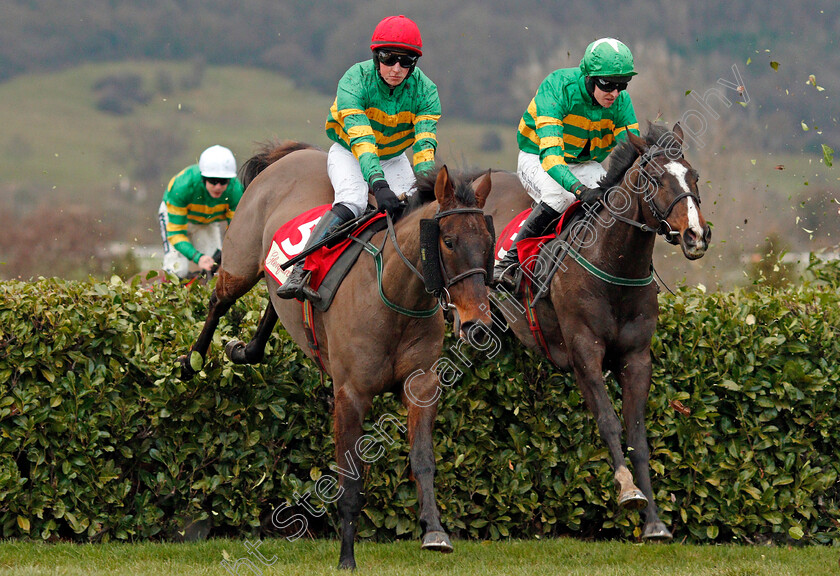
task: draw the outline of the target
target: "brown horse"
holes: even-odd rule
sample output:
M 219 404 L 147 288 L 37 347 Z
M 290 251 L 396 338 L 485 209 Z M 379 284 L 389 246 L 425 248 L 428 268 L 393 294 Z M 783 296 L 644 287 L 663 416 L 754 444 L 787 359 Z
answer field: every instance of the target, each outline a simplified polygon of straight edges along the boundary
M 648 444 L 644 418 L 651 382 L 651 362 L 650 345 L 658 317 L 657 288 L 652 281 L 652 260 L 656 231 L 666 236 L 670 243 L 679 243 L 687 259 L 702 258 L 712 234 L 699 209 L 698 176 L 682 155 L 683 132 L 677 123 L 672 132 L 659 125 L 652 125 L 643 139 L 632 134 L 612 152 L 609 171 L 600 184 L 607 192 L 605 210 L 589 215 L 589 224 L 579 226 L 575 249 L 562 260 L 543 297 L 538 300 L 529 314 L 524 304 L 509 322 L 515 334 L 526 346 L 546 354 L 559 369 L 571 370 L 611 454 L 621 506 L 645 510 L 644 539 L 670 539 L 671 533 L 658 516 L 650 481 Z M 494 196 L 485 207 L 500 231 L 532 202 L 514 174 L 492 173 Z M 625 461 L 621 443 L 621 425 L 608 396 L 603 376 L 606 369 L 616 376 L 621 388 L 623 418 L 637 487 Z M 535 315 L 543 338 L 532 330 L 526 315 Z
M 491 189 L 489 178 L 473 189 L 468 178 L 457 182 L 444 166 L 434 178 L 421 179 L 403 215 L 394 225 L 395 238 L 380 231 L 370 243 L 382 249 L 381 294 L 377 291 L 377 265 L 364 252 L 344 280 L 327 312 L 314 312 L 314 332 L 320 353 L 317 359 L 308 343 L 299 301 L 276 298 L 277 281 L 265 274 L 270 301 L 251 343 L 229 342 L 224 351 L 236 363 L 254 363 L 262 360 L 265 346 L 278 317 L 291 337 L 332 377 L 334 390 L 334 418 L 337 471 L 362 471 L 364 458 L 377 450 L 363 450 L 362 423 L 376 395 L 397 389 L 407 410 L 411 470 L 417 485 L 423 548 L 448 552 L 453 548 L 442 526 L 434 492 L 435 463 L 432 440 L 433 423 L 437 413 L 438 380 L 432 368 L 442 352 L 445 319 L 435 296 L 429 293 L 416 267 L 421 267 L 420 221 L 436 220 L 439 233 L 435 241 L 440 274 L 445 282 L 443 304 L 455 308 L 463 333 L 481 325 L 489 326 L 488 267 L 492 265 L 493 235 L 481 210 Z M 333 202 L 333 190 L 326 171 L 326 153 L 294 143 L 264 149 L 242 166 L 247 189 L 224 238 L 222 262 L 203 330 L 191 350 L 204 358 L 220 317 L 264 276 L 264 262 L 276 230 L 283 224 L 310 208 Z M 339 474 L 338 506 L 342 529 L 339 568 L 355 568 L 354 542 L 358 517 L 363 506 L 363 474 Z M 182 375 L 191 376 L 190 355 L 182 358 Z

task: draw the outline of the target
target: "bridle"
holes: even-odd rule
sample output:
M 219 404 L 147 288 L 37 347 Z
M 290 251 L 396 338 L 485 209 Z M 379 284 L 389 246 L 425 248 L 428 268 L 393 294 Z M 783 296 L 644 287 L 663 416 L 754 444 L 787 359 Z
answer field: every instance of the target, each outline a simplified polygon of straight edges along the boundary
M 640 229 L 645 232 L 662 235 L 668 243 L 676 246 L 679 242 L 679 231 L 673 230 L 667 220 L 676 205 L 685 198 L 691 198 L 699 205 L 701 201 L 698 195 L 690 191 L 681 193 L 674 198 L 665 210 L 660 210 L 654 200 L 654 194 L 645 193 L 644 197 L 649 209 L 657 221 L 657 227 L 653 228 L 643 223 L 629 219 L 615 212 L 611 207 L 608 201 L 608 196 L 612 189 L 610 189 L 601 202 L 613 218 Z M 649 176 L 652 174 L 647 170 L 648 164 L 654 159 L 665 155 L 672 160 L 679 160 L 683 158 L 682 152 L 677 158 L 672 156 L 667 148 L 660 146 L 652 146 L 639 159 L 639 168 Z
M 455 208 L 450 210 L 439 211 L 430 219 L 421 219 L 420 224 L 420 245 L 422 273 L 410 262 L 399 247 L 391 216 L 387 217 L 389 237 L 396 251 L 407 267 L 419 278 L 423 281 L 426 291 L 437 298 L 442 308 L 446 311 L 451 305 L 451 297 L 448 289 L 457 283 L 473 275 L 482 275 L 485 285 L 492 276 L 492 265 L 486 262 L 484 267 L 475 267 L 453 276 L 447 270 L 439 251 L 439 233 L 440 221 L 444 218 L 455 215 L 474 214 L 484 215 L 490 236 L 494 238 L 492 218 L 484 214 L 481 208 Z M 492 259 L 492 249 L 490 253 Z

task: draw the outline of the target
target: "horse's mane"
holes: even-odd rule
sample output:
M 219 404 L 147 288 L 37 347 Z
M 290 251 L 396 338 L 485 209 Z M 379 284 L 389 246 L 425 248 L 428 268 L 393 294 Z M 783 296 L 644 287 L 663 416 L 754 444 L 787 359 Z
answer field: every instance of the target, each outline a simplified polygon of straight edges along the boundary
M 417 176 L 416 191 L 408 199 L 403 216 L 435 200 L 435 194 L 434 190 L 437 177 L 441 167 L 437 167 L 426 174 Z M 449 172 L 450 178 L 455 188 L 454 193 L 456 199 L 465 206 L 470 207 L 476 206 L 476 199 L 471 183 L 486 172 L 460 173 L 450 170 Z
M 312 149 L 318 149 L 317 147 L 307 143 L 290 140 L 279 141 L 277 140 L 272 140 L 259 144 L 258 152 L 239 167 L 238 177 L 242 184 L 243 188 L 247 188 L 257 175 L 270 165 L 285 156 L 297 150 Z
M 636 149 L 628 140 L 624 140 L 616 146 L 609 156 L 610 159 L 609 168 L 604 177 L 599 181 L 599 185 L 602 189 L 607 190 L 619 184 L 627 171 L 633 164 L 639 155 Z M 654 124 L 648 121 L 648 127 L 646 132 L 643 137 L 647 144 L 650 146 L 662 141 L 661 138 L 670 131 L 668 127 L 662 124 Z

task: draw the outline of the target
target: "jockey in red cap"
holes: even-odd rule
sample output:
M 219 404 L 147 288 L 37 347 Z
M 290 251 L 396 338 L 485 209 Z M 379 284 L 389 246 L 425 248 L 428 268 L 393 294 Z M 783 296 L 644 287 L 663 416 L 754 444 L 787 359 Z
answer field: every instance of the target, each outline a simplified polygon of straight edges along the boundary
M 335 190 L 334 205 L 321 219 L 311 233 L 307 246 L 313 245 L 343 223 L 362 214 L 368 206 L 369 190 L 373 193 L 379 210 L 395 215 L 400 205 L 397 195 L 410 195 L 413 191 L 416 180 L 415 173 L 423 173 L 434 168 L 437 143 L 436 128 L 442 111 L 436 85 L 415 65 L 422 54 L 422 39 L 417 25 L 410 18 L 400 15 L 385 18 L 376 27 L 370 41 L 373 58 L 350 67 L 338 83 L 337 95 L 326 119 L 326 134 L 334 142 L 328 153 L 328 174 Z M 301 261 L 294 268 L 289 278 L 278 290 L 279 297 L 316 300 L 319 296 L 308 285 L 309 274 Z M 410 161 L 406 153 L 410 147 L 412 155 Z

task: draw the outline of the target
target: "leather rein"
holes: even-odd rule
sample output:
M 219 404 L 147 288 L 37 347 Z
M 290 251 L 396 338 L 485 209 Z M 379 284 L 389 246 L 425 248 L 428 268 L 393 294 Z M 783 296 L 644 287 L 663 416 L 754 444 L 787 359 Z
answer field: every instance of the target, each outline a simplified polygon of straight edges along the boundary
M 487 282 L 487 269 L 482 267 L 473 268 L 454 276 L 450 276 L 443 261 L 439 258 L 439 263 L 443 278 L 443 286 L 438 290 L 430 292 L 438 299 L 440 306 L 443 310 L 448 310 L 451 305 L 451 297 L 448 290 L 451 286 L 473 275 L 480 274 Z M 397 253 L 408 268 L 425 284 L 425 277 L 406 257 L 399 246 L 391 216 L 386 214 L 388 230 L 388 235 Z M 484 214 L 481 208 L 456 208 L 451 210 L 439 211 L 434 215 L 434 219 L 438 222 L 445 217 L 462 214 Z
M 654 194 L 645 194 L 644 199 L 657 222 L 657 228 L 653 228 L 644 223 L 627 218 L 614 211 L 609 204 L 606 197 L 600 201 L 613 218 L 617 220 L 640 229 L 644 232 L 662 235 L 668 243 L 676 246 L 679 242 L 679 232 L 672 229 L 667 219 L 677 204 L 685 198 L 691 198 L 699 205 L 701 201 L 698 195 L 689 191 L 676 196 L 664 211 L 659 209 L 654 202 Z M 639 160 L 640 169 L 650 176 L 647 170 L 648 164 L 655 158 L 666 156 L 670 159 L 677 160 L 682 158 L 682 152 L 678 158 L 672 158 L 667 148 L 657 146 L 649 149 Z M 606 192 L 608 196 L 612 188 Z

